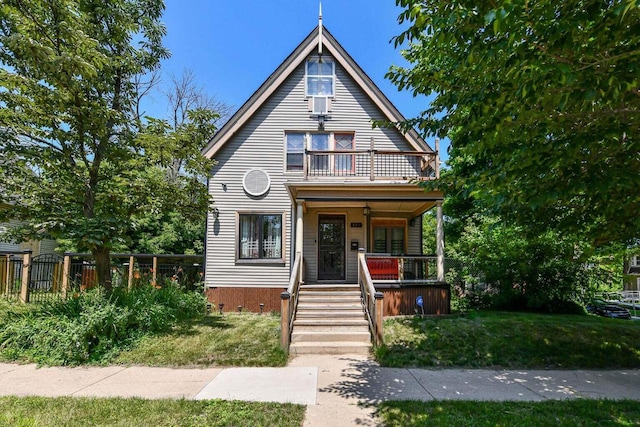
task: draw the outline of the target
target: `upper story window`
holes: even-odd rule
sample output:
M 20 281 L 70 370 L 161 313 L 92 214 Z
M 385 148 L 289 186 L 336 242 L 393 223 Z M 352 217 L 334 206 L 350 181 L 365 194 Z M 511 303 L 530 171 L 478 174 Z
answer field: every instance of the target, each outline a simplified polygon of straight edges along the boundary
M 631 261 L 630 263 L 631 267 L 640 267 L 640 256 L 636 255 L 631 257 Z
M 354 133 L 346 132 L 312 132 L 307 133 L 299 132 L 288 132 L 286 135 L 286 171 L 303 171 L 303 159 L 305 147 L 312 151 L 349 151 L 355 149 L 355 137 Z M 310 168 L 314 170 L 335 171 L 343 174 L 354 172 L 355 166 L 355 159 L 353 154 L 345 154 L 329 153 L 325 155 L 316 153 L 311 160 Z
M 306 96 L 324 96 L 333 97 L 334 95 L 335 79 L 335 65 L 333 59 L 322 57 L 310 58 L 306 63 Z
M 286 138 L 286 171 L 303 171 L 303 159 L 306 133 L 287 133 Z

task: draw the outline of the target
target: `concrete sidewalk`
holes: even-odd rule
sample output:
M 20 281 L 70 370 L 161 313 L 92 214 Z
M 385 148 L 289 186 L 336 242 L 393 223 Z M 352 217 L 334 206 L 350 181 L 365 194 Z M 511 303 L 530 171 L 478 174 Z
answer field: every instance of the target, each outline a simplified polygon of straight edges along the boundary
M 179 369 L 144 367 L 124 367 L 38 368 L 34 365 L 0 364 L 0 395 L 12 395 L 121 397 L 209 399 L 286 402 L 308 405 L 305 426 L 376 425 L 373 404 L 388 400 L 444 400 L 449 399 L 539 401 L 551 399 L 591 398 L 630 399 L 640 400 L 640 370 L 591 371 L 579 370 L 572 371 L 522 370 L 416 369 L 382 368 L 365 356 L 355 355 L 337 356 L 300 356 L 292 358 L 288 366 L 281 368 L 235 368 Z

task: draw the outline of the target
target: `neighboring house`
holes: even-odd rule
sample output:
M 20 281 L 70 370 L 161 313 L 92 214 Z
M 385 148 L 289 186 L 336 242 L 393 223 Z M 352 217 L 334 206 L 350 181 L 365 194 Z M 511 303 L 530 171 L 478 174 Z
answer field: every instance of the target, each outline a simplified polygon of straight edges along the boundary
M 216 208 L 209 214 L 207 227 L 205 286 L 209 300 L 215 304 L 224 304 L 224 310 L 236 310 L 237 306 L 257 312 L 261 303 L 266 311 L 280 310 L 280 295 L 289 283 L 296 253 L 302 253 L 304 283 L 336 283 L 355 284 L 358 280 L 358 249 L 384 255 L 368 261 L 377 290 L 384 292 L 385 314 L 414 313 L 416 296 L 424 295 L 435 312 L 444 313 L 449 311 L 448 288 L 444 282 L 441 191 L 426 192 L 409 179 L 434 180 L 438 174 L 438 155 L 414 130 L 404 133 L 395 128 L 372 127 L 372 121 L 398 122 L 405 119 L 353 59 L 321 24 L 311 32 L 218 132 L 203 150 L 204 156 L 218 160 L 208 183 Z M 435 207 L 439 213 L 438 257 L 402 257 L 407 254 L 422 255 L 422 214 Z
M 12 220 L 4 223 L 0 222 L 0 252 L 8 252 L 30 250 L 32 251 L 32 256 L 37 256 L 43 254 L 54 254 L 57 244 L 55 240 L 50 240 L 32 241 L 17 243 L 7 241 L 3 241 L 2 236 L 8 229 L 20 225 L 19 221 Z M 0 209 L 7 209 L 8 205 L 0 203 Z
M 640 291 L 640 255 L 633 255 L 625 262 L 624 267 L 624 290 L 633 290 Z

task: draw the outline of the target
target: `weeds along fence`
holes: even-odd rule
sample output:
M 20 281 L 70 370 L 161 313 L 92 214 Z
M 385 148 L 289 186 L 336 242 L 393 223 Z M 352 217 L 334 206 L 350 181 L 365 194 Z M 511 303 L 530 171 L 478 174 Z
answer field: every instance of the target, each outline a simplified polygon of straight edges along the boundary
M 26 302 L 43 302 L 66 297 L 97 286 L 95 262 L 91 254 L 80 253 L 48 254 L 33 256 L 31 251 L 0 251 L 0 298 Z M 198 290 L 203 280 L 203 263 L 204 259 L 203 255 L 167 254 L 111 254 L 111 286 L 131 288 L 143 284 L 161 285 L 169 280 L 179 284 L 187 290 Z

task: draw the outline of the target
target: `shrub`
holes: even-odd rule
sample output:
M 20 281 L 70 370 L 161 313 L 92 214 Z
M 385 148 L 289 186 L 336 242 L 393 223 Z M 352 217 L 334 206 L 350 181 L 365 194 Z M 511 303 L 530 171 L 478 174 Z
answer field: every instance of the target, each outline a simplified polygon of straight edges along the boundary
M 8 315 L 0 319 L 0 351 L 4 358 L 12 360 L 23 359 L 51 365 L 69 365 L 103 360 L 143 335 L 168 330 L 178 322 L 204 314 L 206 302 L 202 295 L 191 292 L 185 292 L 170 283 L 159 289 L 149 286 L 143 286 L 130 291 L 118 289 L 109 295 L 99 290 L 87 291 L 67 300 L 52 302 L 43 306 L 38 310 Z

